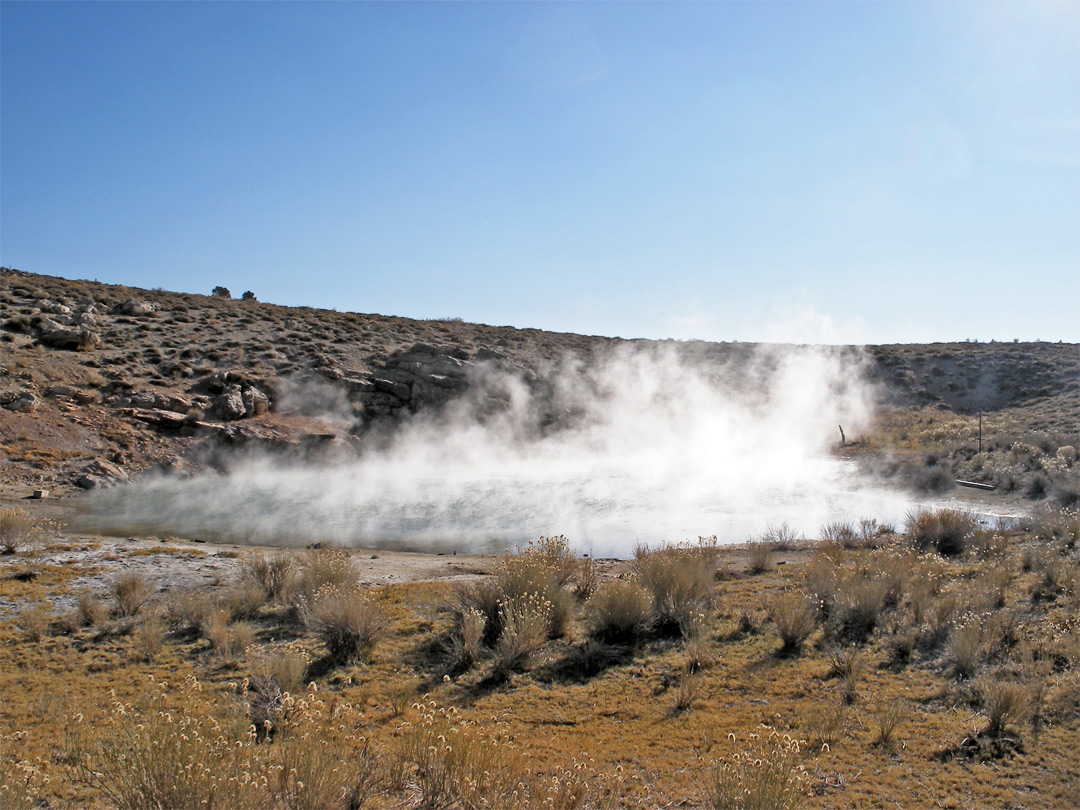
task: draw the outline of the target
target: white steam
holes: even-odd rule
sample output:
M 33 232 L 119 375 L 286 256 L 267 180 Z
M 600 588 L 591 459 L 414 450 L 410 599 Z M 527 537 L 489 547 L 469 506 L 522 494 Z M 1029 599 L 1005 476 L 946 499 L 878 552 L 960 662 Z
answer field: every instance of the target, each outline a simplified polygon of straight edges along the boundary
M 401 427 L 386 446 L 345 463 L 283 465 L 271 455 L 239 462 L 227 475 L 207 474 L 187 479 L 158 478 L 102 493 L 94 501 L 90 522 L 100 528 L 292 544 L 331 541 L 371 547 L 476 551 L 513 546 L 542 535 L 566 534 L 581 551 L 626 557 L 638 542 L 655 544 L 717 534 L 721 541 L 738 542 L 781 521 L 810 534 L 830 520 L 868 516 L 896 522 L 910 504 L 901 496 L 857 481 L 854 471 L 827 451 L 839 442 L 841 423 L 850 437 L 869 424 L 874 399 L 854 353 L 790 347 L 758 351 L 751 361 L 689 363 L 677 348 L 622 351 L 588 364 L 566 359 L 547 376 L 552 388 L 541 398 L 516 378 L 473 379 L 473 395 L 438 417 L 416 418 Z M 504 412 L 481 421 L 475 417 L 477 399 L 493 389 L 511 404 Z M 553 415 L 563 421 L 559 429 L 541 431 L 538 426 Z

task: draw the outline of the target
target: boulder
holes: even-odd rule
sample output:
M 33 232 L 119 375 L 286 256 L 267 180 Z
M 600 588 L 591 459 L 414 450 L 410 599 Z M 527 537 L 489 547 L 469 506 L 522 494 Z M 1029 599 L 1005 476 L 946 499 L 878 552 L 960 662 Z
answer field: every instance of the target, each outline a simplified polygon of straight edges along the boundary
M 145 391 L 134 394 L 128 398 L 128 405 L 133 408 L 171 411 L 185 415 L 192 407 L 192 400 L 176 395 L 168 395 L 150 391 Z
M 225 420 L 234 420 L 244 418 L 247 414 L 244 403 L 242 390 L 240 384 L 229 384 L 225 389 L 214 401 L 214 409 L 218 416 Z
M 49 395 L 53 397 L 60 397 L 73 399 L 78 395 L 79 390 L 73 386 L 60 384 L 62 385 L 54 385 L 49 391 Z
M 79 351 L 90 351 L 101 345 L 100 335 L 92 329 L 76 325 L 65 325 L 47 317 L 42 317 L 39 323 L 39 339 L 41 343 L 56 348 Z
M 155 312 L 159 309 L 158 305 L 150 302 L 142 301 L 138 301 L 134 299 L 128 299 L 118 306 L 117 310 L 120 314 L 132 316 L 142 316 L 149 315 Z
M 37 396 L 31 392 L 27 391 L 19 392 L 7 392 L 0 396 L 0 404 L 4 408 L 11 411 L 21 413 L 31 413 L 35 411 L 39 404 L 39 400 Z
M 264 415 L 268 412 L 270 403 L 269 397 L 257 388 L 251 386 L 242 389 L 242 400 L 246 416 L 259 416 Z

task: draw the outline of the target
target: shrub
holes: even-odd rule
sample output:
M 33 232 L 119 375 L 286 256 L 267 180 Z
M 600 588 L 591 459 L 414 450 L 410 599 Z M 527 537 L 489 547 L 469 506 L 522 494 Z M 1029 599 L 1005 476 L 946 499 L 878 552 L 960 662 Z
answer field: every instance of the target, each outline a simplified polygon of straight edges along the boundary
M 493 662 L 492 677 L 496 680 L 502 680 L 512 672 L 523 669 L 545 642 L 551 611 L 551 603 L 535 592 L 525 596 L 503 602 L 500 607 L 502 630 L 493 650 Z
M 986 732 L 990 737 L 998 737 L 1004 734 L 1009 725 L 1019 725 L 1025 722 L 1029 716 L 1031 707 L 1027 688 L 1021 684 L 990 676 L 984 676 L 974 684 L 989 722 Z
M 833 522 L 825 525 L 821 528 L 820 535 L 823 542 L 836 545 L 847 550 L 858 548 L 860 544 L 860 537 L 851 521 L 843 520 Z
M 302 605 L 301 614 L 305 625 L 316 634 L 325 646 L 330 660 L 339 664 L 351 662 L 364 653 L 368 652 L 384 634 L 388 623 L 382 612 L 371 597 L 357 584 L 345 585 L 329 584 L 319 589 L 310 600 Z
M 661 633 L 671 635 L 680 634 L 692 617 L 705 609 L 713 591 L 717 554 L 715 545 L 702 543 L 697 546 L 681 546 L 652 550 L 642 547 L 635 551 L 635 567 L 639 581 L 651 597 L 653 626 Z
M 19 551 L 38 552 L 43 548 L 49 535 L 55 528 L 52 523 L 32 516 L 18 507 L 0 509 L 0 553 L 13 554 Z
M 590 636 L 609 643 L 632 643 L 643 633 L 648 624 L 650 613 L 650 599 L 646 591 L 634 582 L 616 580 L 603 585 L 585 605 L 585 620 Z
M 855 701 L 857 685 L 865 671 L 865 665 L 860 651 L 857 647 L 852 646 L 848 647 L 833 647 L 829 649 L 828 654 L 831 675 L 841 680 L 841 695 L 844 703 L 849 704 Z
M 287 600 L 291 593 L 295 580 L 294 560 L 288 555 L 280 553 L 270 554 L 255 552 L 244 559 L 242 566 L 242 578 L 259 586 L 268 598 L 283 601 Z
M 417 704 L 421 719 L 406 729 L 401 741 L 399 756 L 411 771 L 410 780 L 419 793 L 420 806 L 434 808 L 459 807 L 512 807 L 518 804 L 516 793 L 520 788 L 525 773 L 523 759 L 505 740 L 482 737 L 462 725 L 453 709 L 445 709 L 432 702 Z
M 41 641 L 48 633 L 50 624 L 50 613 L 47 605 L 43 603 L 37 603 L 26 608 L 19 614 L 18 625 L 22 631 L 26 640 L 36 643 Z
M 710 772 L 707 786 L 711 805 L 714 810 L 795 810 L 805 803 L 807 795 L 805 784 L 807 780 L 799 761 L 800 743 L 791 737 L 769 730 L 766 734 L 751 734 L 747 750 L 732 755 L 719 761 Z
M 799 537 L 796 531 L 787 522 L 783 522 L 776 526 L 768 525 L 761 539 L 770 544 L 774 550 L 782 550 L 786 551 L 794 549 L 799 541 Z
M 983 623 L 986 616 L 968 616 L 965 620 L 955 625 L 947 637 L 945 659 L 956 677 L 963 679 L 971 678 L 985 658 L 984 635 Z
M 880 621 L 889 589 L 889 584 L 886 580 L 877 578 L 865 571 L 854 571 L 839 580 L 829 608 L 830 629 L 834 635 L 847 640 L 859 643 L 865 642 Z
M 479 660 L 482 654 L 482 643 L 486 617 L 478 610 L 471 608 L 466 610 L 457 617 L 456 627 L 450 638 L 446 665 L 449 673 L 459 673 L 467 671 Z
M 68 760 L 76 781 L 88 785 L 111 806 L 120 810 L 143 810 L 153 808 L 227 807 L 236 810 L 259 810 L 270 805 L 269 787 L 260 781 L 253 765 L 258 753 L 254 737 L 245 733 L 233 736 L 212 717 L 200 711 L 170 712 L 167 700 L 169 684 L 153 684 L 145 707 L 126 705 L 115 699 L 112 714 L 102 726 L 95 727 L 78 715 L 69 727 L 65 748 L 71 753 Z M 194 695 L 199 684 L 191 678 L 184 687 Z
M 312 549 L 304 559 L 301 565 L 296 584 L 296 588 L 300 599 L 310 601 L 316 593 L 325 587 L 345 588 L 355 585 L 358 580 L 358 572 L 353 558 L 344 550 L 332 548 Z
M 208 618 L 204 626 L 204 633 L 212 649 L 223 663 L 230 664 L 238 660 L 255 641 L 255 628 L 250 624 L 245 622 L 229 623 L 228 614 L 223 610 L 216 610 Z
M 933 550 L 945 556 L 957 556 L 965 550 L 967 541 L 975 527 L 975 520 L 969 513 L 954 509 L 940 509 L 932 511 L 921 510 L 909 513 L 905 519 L 906 531 L 912 542 L 919 551 Z
M 765 609 L 775 626 L 783 644 L 780 653 L 789 654 L 798 652 L 816 627 L 817 608 L 801 594 L 791 593 L 783 593 L 775 596 L 766 602 Z
M 241 583 L 230 588 L 223 596 L 220 603 L 233 620 L 242 619 L 250 620 L 256 617 L 266 600 L 266 592 L 262 587 L 254 583 Z
M 749 539 L 746 545 L 747 551 L 747 569 L 749 573 L 755 574 L 762 573 L 771 567 L 774 554 L 774 548 L 769 540 L 763 539 Z
M 109 609 L 105 603 L 89 590 L 81 590 L 77 595 L 77 604 L 74 615 L 76 625 L 86 627 L 93 627 L 103 622 L 108 616 Z
M 678 713 L 690 710 L 702 691 L 703 683 L 701 675 L 688 667 L 681 673 L 676 690 L 676 695 L 673 712 Z
M 231 293 L 228 288 L 219 285 L 214 287 L 211 294 L 214 297 L 231 298 Z
M 563 587 L 577 576 L 580 561 L 573 556 L 566 538 L 559 536 L 543 538 L 527 547 L 522 553 L 505 557 L 494 574 L 500 602 L 513 602 L 535 594 L 540 596 L 550 604 L 547 634 L 551 639 L 563 636 L 573 614 L 574 602 L 572 594 Z
M 116 606 L 118 615 L 122 618 L 135 616 L 152 596 L 153 590 L 144 577 L 136 573 L 121 574 L 112 584 L 111 590 Z
M 172 596 L 168 601 L 166 607 L 170 621 L 177 625 L 185 625 L 192 631 L 199 634 L 205 634 L 207 626 L 212 618 L 221 612 L 216 599 L 210 594 L 204 591 L 190 590 Z
M 165 626 L 159 614 L 145 616 L 136 626 L 134 634 L 134 640 L 136 651 L 142 659 L 149 663 L 154 662 L 164 646 L 165 634 Z
M 799 720 L 799 726 L 807 742 L 815 749 L 822 750 L 833 746 L 843 729 L 846 716 L 845 701 L 814 700 L 802 710 L 803 714 Z
M 893 700 L 875 704 L 872 713 L 876 729 L 873 744 L 887 750 L 892 749 L 893 739 L 895 734 L 901 724 L 910 714 L 910 707 L 904 702 L 900 700 Z

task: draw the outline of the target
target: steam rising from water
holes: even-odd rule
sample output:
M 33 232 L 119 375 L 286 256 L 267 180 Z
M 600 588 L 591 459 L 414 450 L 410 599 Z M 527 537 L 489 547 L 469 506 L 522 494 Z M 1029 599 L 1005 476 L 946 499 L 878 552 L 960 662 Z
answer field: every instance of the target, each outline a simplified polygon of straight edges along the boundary
M 224 475 L 206 474 L 187 479 L 157 478 L 101 493 L 93 499 L 88 523 L 102 529 L 289 544 L 326 540 L 378 548 L 477 551 L 513 546 L 542 535 L 567 534 L 579 549 L 598 555 L 627 556 L 638 542 L 658 543 L 712 535 L 735 543 L 782 521 L 811 534 L 828 520 L 869 516 L 896 522 L 911 504 L 903 497 L 860 481 L 851 467 L 826 452 L 839 439 L 838 423 L 852 435 L 872 416 L 872 396 L 853 359 L 823 349 L 763 350 L 753 362 L 708 367 L 681 361 L 673 350 L 621 351 L 586 367 L 570 359 L 552 373 L 554 412 L 575 414 L 572 426 L 543 436 L 537 428 L 543 406 L 524 384 L 512 379 L 474 380 L 475 392 L 490 386 L 510 395 L 512 408 L 480 424 L 467 401 L 438 418 L 414 418 L 387 445 L 344 464 L 281 466 L 273 457 L 247 458 Z

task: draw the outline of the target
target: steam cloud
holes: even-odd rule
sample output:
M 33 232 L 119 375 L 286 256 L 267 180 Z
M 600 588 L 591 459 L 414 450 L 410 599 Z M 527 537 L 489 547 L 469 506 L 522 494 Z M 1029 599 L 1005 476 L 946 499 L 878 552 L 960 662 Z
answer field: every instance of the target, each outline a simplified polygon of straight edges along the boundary
M 375 548 L 478 551 L 511 547 L 542 535 L 567 534 L 578 549 L 606 556 L 628 556 L 637 543 L 660 544 L 716 534 L 722 542 L 739 542 L 781 521 L 811 535 L 826 521 L 867 516 L 897 521 L 911 504 L 902 496 L 859 480 L 851 466 L 826 452 L 839 438 L 838 423 L 851 435 L 870 422 L 874 398 L 853 353 L 811 348 L 761 348 L 749 362 L 688 362 L 685 352 L 663 347 L 617 351 L 587 365 L 567 357 L 547 375 L 553 386 L 543 401 L 521 381 L 511 378 L 473 380 L 473 391 L 497 390 L 512 403 L 505 413 L 479 421 L 474 400 L 465 399 L 438 416 L 417 417 L 402 426 L 385 445 L 344 463 L 284 465 L 271 455 L 239 461 L 226 475 L 208 473 L 185 479 L 158 477 L 96 495 L 87 521 L 95 528 L 293 545 L 330 541 Z M 566 428 L 545 432 L 539 429 L 543 414 L 568 414 Z

